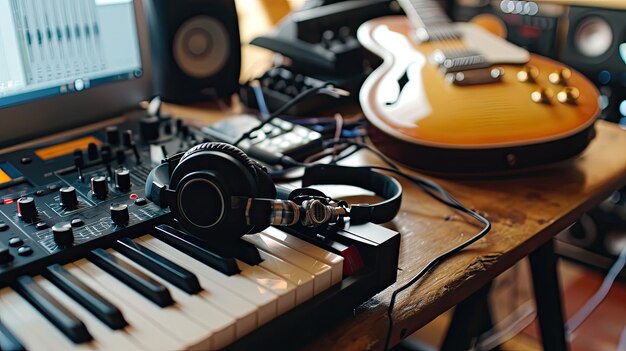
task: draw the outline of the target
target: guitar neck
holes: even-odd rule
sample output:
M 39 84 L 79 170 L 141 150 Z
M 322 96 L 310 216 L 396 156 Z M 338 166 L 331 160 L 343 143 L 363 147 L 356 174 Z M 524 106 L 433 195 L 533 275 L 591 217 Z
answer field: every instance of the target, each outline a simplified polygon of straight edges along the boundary
M 398 1 L 412 24 L 417 31 L 418 37 L 421 41 L 458 38 L 459 34 L 455 29 L 451 21 L 437 2 L 433 0 L 400 0 Z

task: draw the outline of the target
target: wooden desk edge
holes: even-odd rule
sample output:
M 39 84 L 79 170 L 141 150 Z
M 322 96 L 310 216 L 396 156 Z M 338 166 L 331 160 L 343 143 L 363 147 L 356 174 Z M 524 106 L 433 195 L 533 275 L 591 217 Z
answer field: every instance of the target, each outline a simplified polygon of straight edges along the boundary
M 626 186 L 626 160 L 622 173 L 615 172 L 611 179 L 605 182 L 587 198 L 565 210 L 566 214 L 548 224 L 541 230 L 520 244 L 513 250 L 496 255 L 476 256 L 477 260 L 472 262 L 475 269 L 457 275 L 451 280 L 446 281 L 446 289 L 454 293 L 445 293 L 436 297 L 438 303 L 431 303 L 425 302 L 426 306 L 415 314 L 410 316 L 404 314 L 400 316 L 396 313 L 394 322 L 394 331 L 390 345 L 396 345 L 400 340 L 400 331 L 404 330 L 403 334 L 408 336 L 459 303 L 477 291 L 486 284 L 545 243 L 573 223 L 583 214 L 593 208 L 606 198 L 614 191 Z M 344 337 L 340 342 L 331 336 L 322 335 L 305 348 L 306 350 L 327 349 L 357 350 L 363 347 L 363 340 L 359 340 L 351 347 L 345 343 Z M 626 132 L 614 124 L 603 121 L 599 121 L 597 125 L 598 133 L 598 141 L 619 131 L 626 136 Z M 367 318 L 383 320 L 375 324 L 380 327 L 386 324 L 386 307 L 389 301 L 383 301 L 383 303 L 375 306 Z M 367 350 L 381 349 L 384 343 L 383 334 L 380 330 L 372 331 L 372 338 L 364 338 L 368 340 Z M 349 333 L 367 332 L 354 327 Z M 401 308 L 397 304 L 396 312 Z M 346 339 L 350 339 L 349 335 L 345 335 Z M 384 311 L 380 305 L 385 305 Z

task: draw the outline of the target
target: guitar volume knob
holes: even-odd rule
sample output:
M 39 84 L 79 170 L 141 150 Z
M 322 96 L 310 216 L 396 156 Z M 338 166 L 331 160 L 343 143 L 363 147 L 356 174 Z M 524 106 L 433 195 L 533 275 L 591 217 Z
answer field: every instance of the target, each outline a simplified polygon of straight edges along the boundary
M 576 102 L 580 95 L 580 93 L 578 89 L 574 87 L 565 87 L 564 89 L 559 92 L 558 92 L 556 97 L 559 102 L 564 103 L 574 104 Z
M 565 68 L 555 72 L 553 72 L 549 74 L 548 78 L 551 83 L 557 85 L 567 85 L 567 83 L 571 77 L 572 73 L 570 69 Z
M 553 95 L 553 93 L 551 89 L 546 89 L 542 88 L 540 89 L 532 92 L 531 95 L 531 100 L 536 103 L 539 103 L 550 104 L 550 100 Z
M 539 75 L 539 70 L 536 66 L 530 65 L 525 65 L 523 69 L 517 73 L 517 77 L 520 82 L 526 82 L 530 83 L 535 82 Z

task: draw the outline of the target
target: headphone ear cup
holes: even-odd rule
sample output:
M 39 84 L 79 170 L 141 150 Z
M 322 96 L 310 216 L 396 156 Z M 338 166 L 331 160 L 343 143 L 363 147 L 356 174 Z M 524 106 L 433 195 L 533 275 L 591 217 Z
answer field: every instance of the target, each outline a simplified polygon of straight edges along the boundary
M 168 203 L 164 203 L 163 199 L 161 195 L 161 191 L 170 183 L 170 179 L 167 164 L 161 164 L 153 169 L 149 174 L 146 179 L 145 186 L 145 195 L 147 198 L 161 207 L 166 207 L 170 205 Z
M 171 177 L 171 188 L 176 190 L 176 204 L 172 205 L 172 210 L 181 224 L 191 233 L 204 239 L 216 238 L 220 236 L 227 235 L 233 238 L 257 230 L 254 226 L 247 225 L 245 217 L 245 206 L 233 207 L 231 201 L 232 197 L 256 198 L 261 197 L 275 197 L 276 190 L 270 177 L 252 160 L 241 150 L 231 145 L 223 143 L 204 143 L 196 146 L 189 150 L 182 156 Z M 223 203 L 223 212 L 219 214 L 211 210 L 211 204 L 219 203 Z M 205 218 L 217 219 L 214 224 L 209 225 Z M 195 187 L 199 191 L 190 191 Z M 188 220 L 195 217 L 197 221 Z M 220 201 L 212 198 L 217 196 Z

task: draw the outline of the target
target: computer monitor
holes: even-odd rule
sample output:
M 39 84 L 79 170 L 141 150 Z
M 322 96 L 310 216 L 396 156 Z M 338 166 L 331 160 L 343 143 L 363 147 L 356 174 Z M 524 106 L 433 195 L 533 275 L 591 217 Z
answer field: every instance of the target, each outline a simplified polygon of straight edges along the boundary
M 19 141 L 108 118 L 137 106 L 138 102 L 149 97 L 152 89 L 148 36 L 142 1 L 137 0 L 0 0 L 0 148 Z

